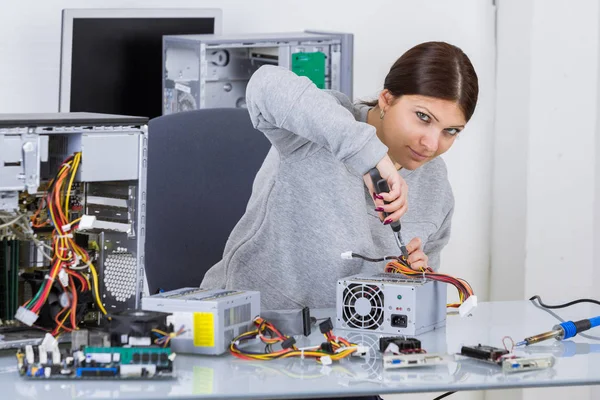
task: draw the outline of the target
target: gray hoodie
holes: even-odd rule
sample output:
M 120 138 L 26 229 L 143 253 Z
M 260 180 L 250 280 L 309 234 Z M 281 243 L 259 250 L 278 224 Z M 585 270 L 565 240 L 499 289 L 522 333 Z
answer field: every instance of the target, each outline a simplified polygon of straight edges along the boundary
M 336 280 L 353 274 L 381 272 L 386 263 L 369 263 L 359 259 L 343 260 L 340 256 L 341 252 L 350 251 L 372 257 L 400 254 L 391 227 L 380 223 L 372 198 L 363 181 L 363 176 L 381 160 L 388 149 L 378 138 L 374 127 L 366 124 L 368 106 L 353 105 L 347 97 L 337 92 L 320 90 L 308 79 L 283 68 L 263 65 L 252 77 L 247 87 L 246 100 L 253 125 L 271 141 L 272 147 L 256 177 L 246 211 L 230 235 L 222 259 L 207 272 L 200 287 L 257 290 L 261 292 L 262 309 L 288 309 L 306 306 L 322 308 L 335 306 Z M 444 161 L 439 157 L 413 171 L 399 170 L 408 185 L 408 211 L 401 219 L 403 237 L 406 243 L 415 236 L 421 238 L 431 267 L 438 270 L 440 263 L 440 252 L 449 239 L 454 200 Z

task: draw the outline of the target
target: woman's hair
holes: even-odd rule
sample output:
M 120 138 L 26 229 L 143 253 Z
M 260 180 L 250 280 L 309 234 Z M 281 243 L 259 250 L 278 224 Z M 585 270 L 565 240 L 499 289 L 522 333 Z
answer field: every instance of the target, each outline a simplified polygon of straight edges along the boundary
M 433 97 L 457 102 L 467 122 L 474 113 L 478 96 L 478 80 L 477 75 L 469 59 L 461 49 L 453 45 L 443 42 L 426 42 L 413 47 L 405 53 L 394 63 L 385 79 L 384 86 L 393 96 L 397 98 L 403 95 L 419 95 Z M 375 100 L 363 103 L 375 108 L 379 101 Z

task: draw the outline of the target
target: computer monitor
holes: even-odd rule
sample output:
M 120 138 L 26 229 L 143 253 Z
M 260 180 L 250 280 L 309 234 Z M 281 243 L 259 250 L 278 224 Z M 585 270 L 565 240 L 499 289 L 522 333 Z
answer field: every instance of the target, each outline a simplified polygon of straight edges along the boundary
M 59 112 L 92 112 L 112 114 L 142 116 L 152 118 L 162 115 L 162 35 L 187 34 L 222 34 L 222 11 L 218 9 L 182 9 L 64 9 L 62 16 L 62 37 L 59 106 Z

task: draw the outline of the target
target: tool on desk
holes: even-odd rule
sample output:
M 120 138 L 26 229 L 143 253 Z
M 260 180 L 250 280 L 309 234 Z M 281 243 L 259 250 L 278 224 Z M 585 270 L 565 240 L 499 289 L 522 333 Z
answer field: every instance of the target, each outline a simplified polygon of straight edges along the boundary
M 579 333 L 583 332 L 600 325 L 600 316 L 599 316 L 574 322 L 570 320 L 554 326 L 551 331 L 525 338 L 523 341 L 517 343 L 516 346 L 526 346 L 544 341 L 549 339 L 564 340 L 575 336 Z
M 369 172 L 373 185 L 374 189 L 377 194 L 384 192 L 386 193 L 390 190 L 386 180 L 382 178 L 379 172 L 376 168 L 372 168 Z M 400 221 L 395 221 L 390 224 L 392 228 L 392 230 L 396 233 L 395 238 L 403 256 L 408 257 L 408 252 L 402 238 L 401 233 L 401 225 Z M 389 214 L 385 212 L 383 214 L 387 217 Z M 385 202 L 385 204 L 389 204 L 389 202 Z

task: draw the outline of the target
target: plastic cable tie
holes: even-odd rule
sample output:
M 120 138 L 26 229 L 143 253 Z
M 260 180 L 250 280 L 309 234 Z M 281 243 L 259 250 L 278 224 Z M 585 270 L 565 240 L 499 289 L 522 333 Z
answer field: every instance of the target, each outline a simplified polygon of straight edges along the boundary
M 301 359 L 303 360 L 305 358 L 304 353 L 304 349 L 301 349 Z
M 71 233 L 64 235 L 58 235 L 55 237 L 60 238 L 73 238 L 73 234 Z

